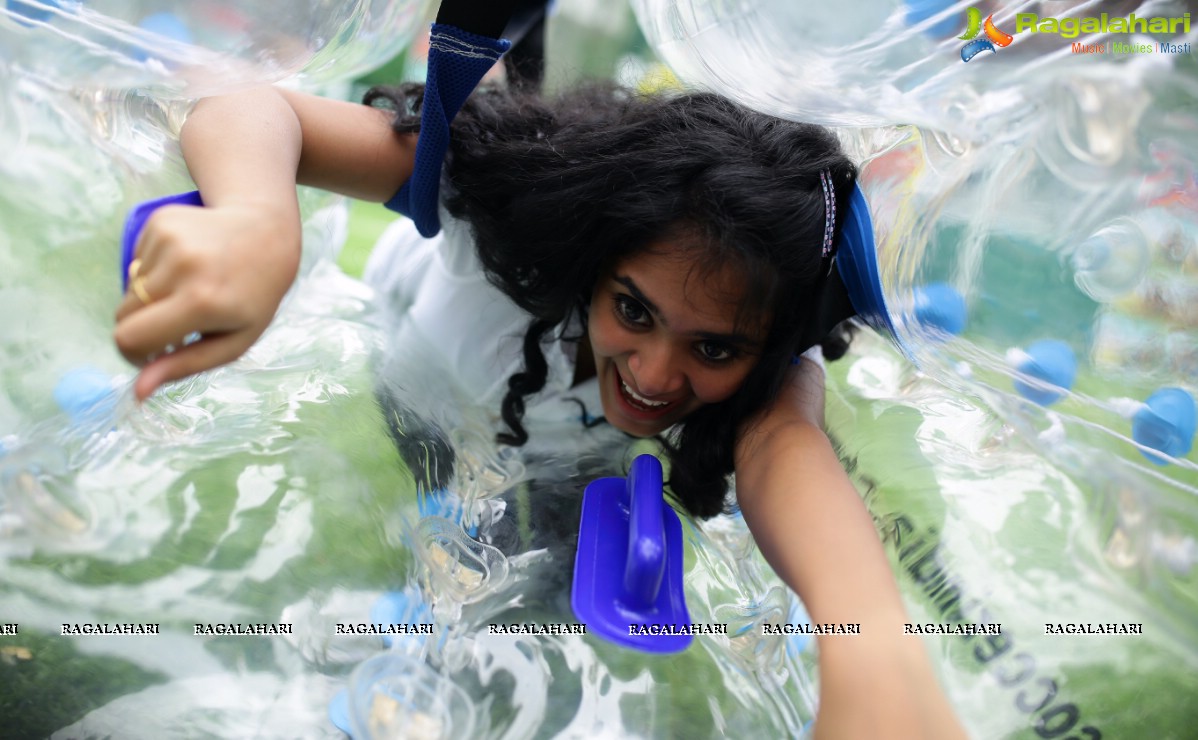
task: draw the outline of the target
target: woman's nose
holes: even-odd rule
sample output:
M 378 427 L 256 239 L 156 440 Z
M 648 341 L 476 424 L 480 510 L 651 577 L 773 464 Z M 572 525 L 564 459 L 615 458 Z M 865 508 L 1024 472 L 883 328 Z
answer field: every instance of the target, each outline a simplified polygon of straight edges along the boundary
M 650 397 L 666 396 L 680 389 L 684 382 L 683 374 L 676 368 L 677 364 L 669 350 L 664 348 L 646 347 L 634 352 L 629 357 L 628 366 L 636 386 L 635 390 L 642 395 Z

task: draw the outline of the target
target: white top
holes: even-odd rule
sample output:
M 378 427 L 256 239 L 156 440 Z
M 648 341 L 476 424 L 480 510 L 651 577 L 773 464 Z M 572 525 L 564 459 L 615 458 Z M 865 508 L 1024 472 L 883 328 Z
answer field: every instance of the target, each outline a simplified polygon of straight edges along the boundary
M 388 227 L 376 244 L 365 269 L 364 280 L 376 290 L 391 317 L 404 317 L 403 330 L 417 332 L 425 345 L 440 351 L 445 367 L 452 369 L 461 388 L 478 404 L 498 409 L 508 387 L 508 378 L 523 369 L 522 342 L 531 317 L 486 280 L 468 223 L 455 219 L 441 209 L 442 232 L 429 240 L 419 235 L 412 221 L 403 217 Z M 559 340 L 555 330 L 541 343 L 549 369 L 545 389 L 529 401 L 529 415 L 533 416 L 533 406 L 563 394 L 581 397 L 593 414 L 599 414 L 597 390 L 592 399 L 586 388 L 571 389 L 578 343 Z M 549 404 L 559 412 L 578 416 L 577 405 Z

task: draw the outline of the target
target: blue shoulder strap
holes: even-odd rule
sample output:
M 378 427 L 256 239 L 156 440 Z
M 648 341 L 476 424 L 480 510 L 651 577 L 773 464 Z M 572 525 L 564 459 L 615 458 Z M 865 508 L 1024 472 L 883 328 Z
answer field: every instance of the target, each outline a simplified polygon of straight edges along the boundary
M 874 329 L 893 338 L 904 352 L 890 311 L 886 303 L 878 267 L 876 245 L 868 205 L 859 185 L 854 185 L 836 246 L 836 251 L 813 308 L 813 313 L 803 340 L 796 349 L 796 355 L 819 343 L 841 322 L 857 315 Z
M 450 124 L 470 94 L 499 58 L 512 47 L 512 42 L 499 37 L 506 34 L 518 40 L 536 26 L 536 21 L 545 14 L 547 0 L 443 0 L 430 33 L 427 76 L 421 115 L 421 128 L 416 151 L 413 175 L 385 205 L 413 219 L 421 236 L 430 237 L 439 232 L 438 200 L 442 166 L 450 139 Z
M 421 123 L 412 178 L 384 205 L 412 218 L 421 236 L 430 237 L 439 233 L 438 200 L 442 166 L 450 139 L 450 123 L 478 83 L 511 44 L 507 40 L 489 38 L 449 25 L 434 22 L 430 35 L 427 79 L 421 113 Z

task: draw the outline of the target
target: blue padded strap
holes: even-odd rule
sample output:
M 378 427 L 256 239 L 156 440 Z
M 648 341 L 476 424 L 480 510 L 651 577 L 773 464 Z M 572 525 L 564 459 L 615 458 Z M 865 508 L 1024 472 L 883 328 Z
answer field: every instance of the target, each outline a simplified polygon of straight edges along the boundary
M 877 262 L 876 245 L 868 205 L 859 185 L 855 185 L 850 197 L 845 221 L 842 226 L 836 259 L 837 268 L 856 313 L 879 333 L 897 336 L 891 315 L 886 303 Z
M 878 264 L 876 247 L 868 204 L 859 185 L 855 185 L 848 202 L 830 271 L 825 278 L 813 307 L 808 327 L 796 350 L 796 354 L 822 342 L 840 321 L 857 316 L 877 331 L 891 338 L 908 357 L 913 356 L 900 337 L 885 298 Z
M 511 46 L 509 41 L 481 36 L 447 25 L 434 23 L 431 28 L 427 78 L 422 108 L 421 125 L 416 151 L 413 175 L 385 205 L 389 208 L 412 218 L 420 234 L 427 238 L 439 233 L 438 200 L 442 166 L 450 139 L 450 123 L 478 83 L 494 64 Z

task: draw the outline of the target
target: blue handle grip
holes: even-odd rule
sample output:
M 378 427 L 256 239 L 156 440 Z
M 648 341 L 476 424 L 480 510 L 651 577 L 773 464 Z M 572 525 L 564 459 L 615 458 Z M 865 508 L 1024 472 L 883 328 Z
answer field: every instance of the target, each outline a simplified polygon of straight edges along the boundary
M 655 604 L 664 578 L 666 563 L 666 547 L 663 516 L 663 474 L 660 461 L 652 455 L 641 455 L 634 460 L 627 481 L 630 512 L 628 550 L 624 576 L 625 593 L 634 608 L 645 609 Z
M 132 208 L 126 220 L 122 238 L 121 267 L 122 292 L 128 291 L 128 278 L 129 268 L 134 258 L 136 244 L 140 234 L 151 214 L 160 207 L 167 205 L 180 205 L 203 206 L 199 191 L 191 191 L 185 193 L 167 196 L 160 198 L 146 201 Z
M 691 634 L 634 634 L 630 626 L 652 624 L 686 626 L 691 624 L 683 587 L 684 548 L 681 521 L 663 497 L 663 473 L 660 461 L 652 455 L 643 455 L 634 460 L 627 477 L 601 477 L 587 485 L 583 498 L 570 603 L 576 615 L 594 633 L 617 644 L 651 653 L 663 654 L 684 651 L 694 639 Z

